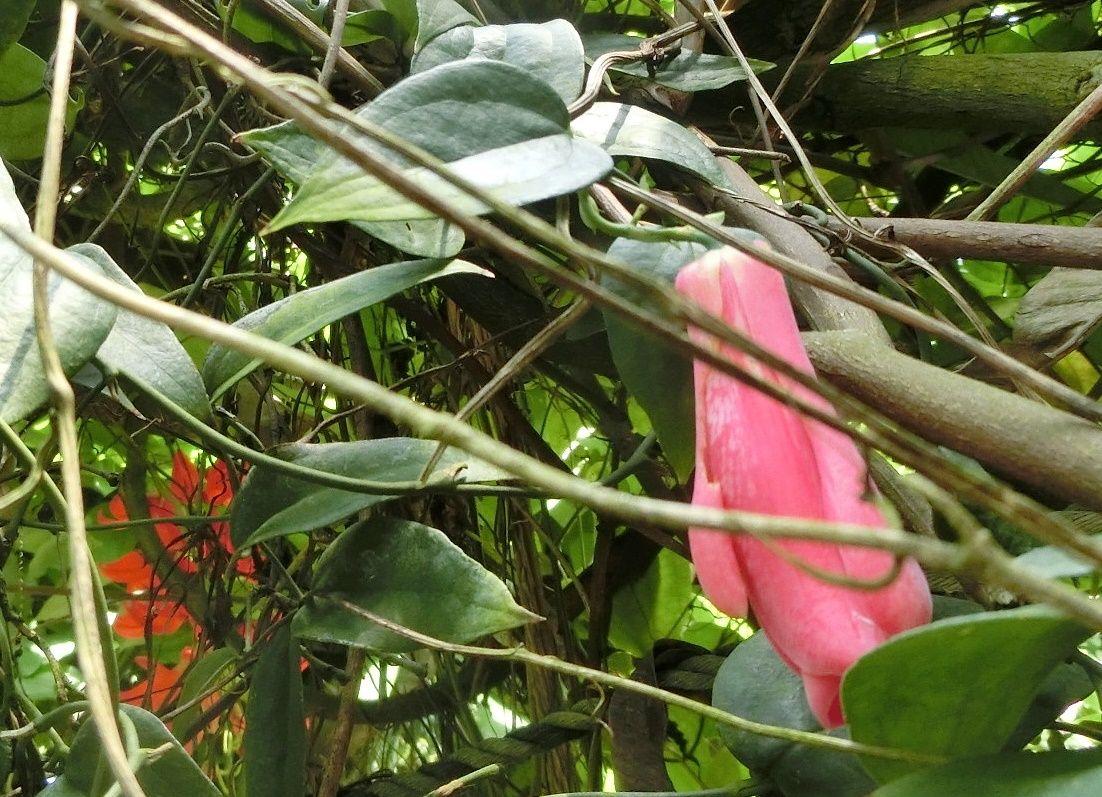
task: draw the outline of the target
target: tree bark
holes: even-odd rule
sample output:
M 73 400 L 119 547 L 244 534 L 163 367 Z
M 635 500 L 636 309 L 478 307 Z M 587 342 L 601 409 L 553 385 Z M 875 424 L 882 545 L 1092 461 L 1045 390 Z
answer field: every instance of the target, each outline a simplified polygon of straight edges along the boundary
M 887 127 L 946 129 L 980 133 L 1047 133 L 1102 81 L 1102 51 L 931 56 L 906 56 L 881 60 L 866 60 L 830 66 L 795 121 L 798 128 L 848 132 Z M 729 110 L 746 106 L 745 85 L 739 83 L 727 89 L 702 95 L 696 107 L 703 112 L 693 121 L 711 129 L 727 126 Z M 796 75 L 782 99 L 781 107 L 801 99 L 807 81 L 816 74 Z M 1102 120 L 1096 118 L 1077 136 L 1081 139 L 1102 137 Z M 754 124 L 748 115 L 735 120 Z
M 840 268 L 818 242 L 767 195 L 740 166 L 726 158 L 720 158 L 717 163 L 727 176 L 733 189 L 731 193 L 718 191 L 703 182 L 696 183 L 694 187 L 710 204 L 726 213 L 728 223 L 752 229 L 762 235 L 778 251 L 823 271 L 842 273 Z M 791 279 L 789 283 L 791 297 L 803 316 L 814 329 L 822 331 L 845 330 L 858 331 L 879 346 L 891 345 L 883 325 L 874 311 L 850 301 Z
M 926 439 L 971 456 L 1004 476 L 1033 486 L 1045 493 L 1102 512 L 1102 431 L 1097 425 L 1064 412 L 912 358 L 852 333 L 814 333 L 803 336 L 807 351 L 818 374 L 911 430 L 920 430 Z
M 1033 266 L 1058 266 L 1081 269 L 1102 269 L 1102 228 L 992 222 L 981 222 L 912 218 L 857 218 L 857 222 L 879 237 L 900 242 L 931 258 L 963 258 L 1000 261 Z M 831 225 L 841 233 L 846 230 L 839 222 Z

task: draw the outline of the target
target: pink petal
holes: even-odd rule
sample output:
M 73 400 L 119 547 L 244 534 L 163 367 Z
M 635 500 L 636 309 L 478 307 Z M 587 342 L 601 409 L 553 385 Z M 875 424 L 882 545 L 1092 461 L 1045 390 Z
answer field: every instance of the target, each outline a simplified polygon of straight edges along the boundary
M 883 551 L 809 541 L 785 540 L 766 543 L 749 537 L 694 530 L 690 534 L 693 555 L 702 585 L 718 606 L 742 609 L 742 598 L 730 600 L 731 583 L 736 583 L 781 657 L 803 678 L 811 707 L 826 728 L 842 723 L 838 689 L 842 675 L 859 657 L 894 634 L 930 620 L 930 597 L 922 572 L 914 561 L 905 562 L 897 579 L 875 592 L 834 584 L 817 578 L 798 563 L 849 579 L 878 580 L 891 572 L 894 557 Z M 694 503 L 778 515 L 882 526 L 884 521 L 875 506 L 864 499 L 870 490 L 864 461 L 853 442 L 845 435 L 698 361 L 694 365 L 697 406 L 697 473 Z M 780 274 L 751 257 L 726 249 L 710 253 L 681 271 L 676 282 L 679 291 L 800 370 L 813 376 Z M 698 330 L 690 328 L 692 338 L 821 410 L 833 411 L 823 398 Z
M 705 529 L 689 529 L 689 536 L 691 555 L 697 575 L 703 589 L 715 606 L 728 615 L 744 618 L 748 612 L 747 592 L 734 544 L 734 535 Z M 702 470 L 698 469 L 694 486 L 693 505 L 722 508 L 722 497 L 717 485 L 708 481 Z

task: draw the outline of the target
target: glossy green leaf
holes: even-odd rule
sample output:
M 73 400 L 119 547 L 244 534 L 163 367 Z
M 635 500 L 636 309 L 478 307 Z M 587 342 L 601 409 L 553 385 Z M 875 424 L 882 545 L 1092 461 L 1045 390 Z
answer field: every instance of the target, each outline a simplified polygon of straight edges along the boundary
M 652 76 L 643 62 L 618 63 L 611 67 L 614 71 L 645 79 L 674 90 L 689 92 L 716 90 L 735 82 L 746 80 L 747 76 L 736 57 L 694 52 L 685 50 L 658 66 Z M 607 52 L 637 50 L 643 41 L 640 37 L 613 33 L 588 34 L 583 39 L 586 58 L 593 59 Z M 752 69 L 759 74 L 774 68 L 775 64 L 755 59 L 748 59 Z
M 313 50 L 292 29 L 280 23 L 276 17 L 254 0 L 240 0 L 234 3 L 229 0 L 219 0 L 216 6 L 216 11 L 223 22 L 230 18 L 231 8 L 233 13 L 230 23 L 230 28 L 250 41 L 260 44 L 272 44 L 292 53 L 301 54 L 309 54 Z M 287 0 L 288 4 L 294 7 L 317 25 L 321 26 L 327 1 L 319 3 L 311 3 L 307 0 Z
M 453 0 L 416 0 L 417 24 L 414 52 L 418 52 L 436 37 L 456 27 L 468 25 L 478 25 L 478 20 Z
M 120 309 L 110 333 L 97 352 L 96 359 L 108 373 L 121 375 L 141 389 L 152 389 L 200 420 L 209 421 L 213 415 L 203 382 L 197 368 L 170 327 L 160 322 Z M 77 244 L 66 251 L 92 266 L 97 266 L 112 280 L 137 292 L 142 291 L 100 246 L 93 244 Z
M 596 147 L 571 137 L 565 105 L 551 87 L 517 67 L 499 61 L 469 60 L 445 64 L 405 79 L 357 112 L 366 122 L 380 126 L 432 154 L 481 187 L 494 191 L 502 200 L 520 205 L 587 185 L 611 169 L 611 161 Z M 431 214 L 387 188 L 335 152 L 327 150 L 313 166 L 290 203 L 271 221 L 270 230 L 301 221 L 352 220 L 385 221 L 431 218 Z M 424 169 L 408 168 L 408 175 L 434 194 L 473 212 L 481 212 L 481 204 L 468 199 Z M 406 161 L 367 137 L 351 131 L 347 134 L 394 163 L 408 165 Z
M 407 652 L 422 646 L 332 602 L 329 597 L 341 598 L 393 623 L 447 642 L 462 643 L 540 619 L 517 604 L 499 579 L 461 551 L 441 531 L 407 520 L 379 516 L 352 527 L 331 544 L 318 562 L 312 592 L 294 619 L 294 633 L 303 638 L 392 652 Z
M 460 251 L 466 238 L 461 229 L 440 219 L 435 218 L 392 222 L 355 220 L 351 222 L 356 227 L 403 252 L 416 256 L 430 258 L 450 258 Z M 326 148 L 303 132 L 293 122 L 285 122 L 275 126 L 249 131 L 239 136 L 241 141 L 261 153 L 283 177 L 295 183 L 303 182 Z
M 718 671 L 713 688 L 712 705 L 741 717 L 766 724 L 806 731 L 820 731 L 820 726 L 808 707 L 801 679 L 784 664 L 764 634 L 758 633 L 737 646 Z M 840 754 L 720 726 L 720 735 L 736 758 L 757 774 L 766 776 L 787 797 L 862 797 L 875 786 L 855 756 Z M 839 727 L 827 735 L 849 739 L 848 729 Z
M 715 707 L 749 720 L 771 725 L 806 731 L 815 731 L 821 728 L 808 706 L 801 680 L 779 657 L 765 635 L 759 632 L 737 646 L 717 672 L 713 688 L 712 703 Z M 735 757 L 752 770 L 766 772 L 793 746 L 793 742 L 761 736 L 725 726 L 720 726 L 719 733 Z
M 8 48 L 20 40 L 38 0 L 5 0 L 3 14 L 0 14 L 0 59 Z
M 395 496 L 346 491 L 284 475 L 260 464 L 251 469 L 236 496 L 231 512 L 231 534 L 236 547 L 245 547 L 274 537 L 316 529 L 339 521 L 365 508 L 394 499 Z M 392 482 L 417 482 L 437 447 L 437 442 L 410 438 L 384 438 L 344 443 L 312 444 L 294 443 L 270 449 L 267 453 L 298 465 L 327 473 L 373 481 Z M 508 474 L 455 448 L 448 448 L 428 478 L 434 482 L 481 482 L 508 478 Z
M 1069 706 L 1088 697 L 1094 690 L 1094 684 L 1083 667 L 1073 661 L 1060 662 L 1044 680 L 1026 712 L 1003 746 L 1004 751 L 1013 752 L 1021 749 L 1058 718 Z
M 899 779 L 875 791 L 872 797 L 931 797 L 935 795 L 966 795 L 970 797 L 1095 797 L 1102 792 L 1102 749 L 1091 750 L 1006 754 L 960 759 L 938 767 L 929 768 Z
M 436 259 L 389 264 L 345 277 L 297 293 L 263 307 L 238 320 L 234 326 L 285 344 L 296 343 L 337 320 L 390 297 L 420 283 L 446 274 L 479 272 L 475 268 L 461 261 L 446 264 Z M 261 361 L 226 347 L 215 345 L 210 348 L 202 366 L 202 376 L 213 397 L 217 398 L 233 384 L 257 367 Z
M 401 44 L 402 32 L 395 18 L 390 12 L 380 9 L 370 9 L 362 11 L 355 11 L 348 13 L 342 38 L 342 46 L 349 47 L 381 39 L 389 39 L 397 44 Z
M 24 418 L 45 402 L 49 394 L 38 345 L 33 305 L 32 281 L 33 259 L 6 236 L 0 236 L 0 419 L 10 423 Z M 116 308 L 51 271 L 48 279 L 49 317 L 58 352 L 65 372 L 71 375 L 92 358 L 108 336 L 116 319 Z M 0 213 L 5 219 L 30 232 L 28 217 L 20 204 L 7 170 L 0 165 Z M 103 273 L 96 264 L 87 261 L 87 268 Z
M 285 623 L 268 641 L 252 673 L 246 709 L 246 725 L 244 741 L 244 760 L 247 797 L 303 797 L 305 792 L 306 739 L 302 678 L 298 645 L 291 634 L 290 625 Z
M 695 134 L 679 123 L 637 106 L 608 102 L 598 102 L 572 122 L 572 128 L 576 135 L 600 146 L 615 157 L 640 157 L 660 160 L 683 168 L 720 187 L 728 185 L 726 177 L 717 164 L 715 157 Z
M 514 206 L 520 206 L 573 191 L 591 184 L 612 170 L 612 161 L 600 148 L 566 134 L 557 134 L 489 150 L 448 164 L 451 173 L 493 194 L 496 199 Z M 354 220 L 388 222 L 436 218 L 429 210 L 379 181 L 365 176 L 344 183 L 333 180 L 311 178 L 272 221 L 266 231 L 271 232 L 297 223 Z M 490 212 L 490 207 L 426 168 L 414 168 L 404 172 L 423 192 L 449 204 L 454 211 L 478 215 Z
M 1018 564 L 1028 567 L 1037 574 L 1045 578 L 1066 578 L 1086 576 L 1098 570 L 1097 566 L 1086 560 L 1078 557 L 1058 546 L 1049 545 L 1033 549 L 1017 557 Z
M 948 757 L 969 757 L 1001 750 L 1051 671 L 1091 634 L 1086 628 L 1048 609 L 1028 607 L 1014 610 L 954 617 L 904 633 L 861 658 L 847 673 L 842 685 L 842 702 L 855 741 Z M 916 764 L 867 758 L 863 764 L 882 783 L 915 770 Z
M 134 726 L 139 744 L 146 750 L 158 749 L 158 755 L 144 764 L 137 772 L 137 778 L 147 797 L 219 797 L 220 793 L 159 719 L 145 710 L 129 705 L 120 705 L 119 709 Z M 93 722 L 87 718 L 78 730 L 60 776 L 38 794 L 46 797 L 93 797 L 97 774 L 106 764 L 101 754 L 101 745 Z
M 0 56 L 0 156 L 8 160 L 27 160 L 41 158 L 44 143 L 50 98 L 47 90 L 46 62 L 38 55 L 20 44 L 12 44 Z M 66 129 L 70 127 L 82 103 L 72 100 L 67 107 Z
M 522 24 L 456 27 L 436 37 L 416 55 L 411 66 L 411 71 L 420 72 L 445 63 L 467 59 L 486 59 L 506 62 L 524 69 L 527 73 L 548 83 L 565 102 L 569 103 L 579 96 L 583 88 L 585 67 L 582 43 L 574 27 L 567 21 L 559 19 L 540 24 Z
M 629 323 L 610 313 L 605 313 L 605 323 L 613 359 L 624 385 L 646 412 L 662 445 L 664 454 L 681 481 L 687 479 L 695 463 L 695 426 L 692 367 L 689 360 L 660 341 L 640 331 Z M 689 242 L 644 242 L 618 238 L 609 249 L 610 255 L 659 280 L 671 282 L 682 267 L 707 251 L 703 245 Z M 643 307 L 658 312 L 658 308 L 634 291 L 613 280 L 607 280 L 607 287 L 634 302 L 644 302 Z
M 856 756 L 842 754 L 807 745 L 794 745 L 784 753 L 771 771 L 772 781 L 785 797 L 866 797 L 876 784 L 867 773 Z M 825 736 L 844 739 L 850 739 L 848 729 L 844 726 L 824 732 Z
M 690 562 L 681 555 L 668 550 L 662 550 L 648 569 L 639 579 L 617 591 L 613 598 L 611 619 L 609 626 L 609 640 L 615 648 L 626 651 L 637 657 L 645 656 L 659 640 L 677 637 L 678 623 L 684 618 L 694 594 Z

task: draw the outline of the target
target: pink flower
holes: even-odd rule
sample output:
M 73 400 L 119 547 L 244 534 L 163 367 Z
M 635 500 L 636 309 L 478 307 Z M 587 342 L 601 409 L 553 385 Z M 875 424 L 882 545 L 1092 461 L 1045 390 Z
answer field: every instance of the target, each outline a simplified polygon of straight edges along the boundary
M 746 536 L 693 528 L 689 534 L 692 557 L 703 589 L 716 606 L 730 615 L 745 616 L 750 608 L 782 659 L 802 678 L 811 708 L 825 728 L 844 723 L 838 692 L 843 674 L 862 655 L 899 632 L 930 621 L 930 595 L 922 571 L 909 559 L 891 584 L 875 590 L 832 584 L 817 578 L 785 558 L 852 580 L 877 581 L 891 572 L 894 557 L 885 551 L 813 541 L 785 540 L 766 542 Z M 883 517 L 866 496 L 871 491 L 864 462 L 853 442 L 843 434 L 698 361 L 694 363 L 696 407 L 696 467 L 693 504 L 712 507 L 883 527 Z M 729 248 L 710 252 L 679 272 L 676 290 L 800 370 L 813 375 L 780 274 L 751 257 Z M 834 412 L 825 400 L 696 328 L 689 328 L 691 338 L 778 385 L 809 404 Z

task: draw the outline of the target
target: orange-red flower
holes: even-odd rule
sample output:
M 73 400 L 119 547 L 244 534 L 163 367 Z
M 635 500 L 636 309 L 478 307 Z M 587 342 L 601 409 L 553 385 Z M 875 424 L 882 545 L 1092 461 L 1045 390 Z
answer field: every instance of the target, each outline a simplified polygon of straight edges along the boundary
M 156 664 L 147 680 L 141 681 L 130 687 L 120 691 L 119 697 L 122 702 L 143 707 L 155 713 L 159 711 L 178 689 L 180 680 L 192 656 L 192 648 L 184 648 L 181 654 L 181 661 L 174 667 L 161 664 Z M 144 656 L 136 656 L 134 660 L 137 665 L 149 671 L 149 659 Z
M 218 519 L 210 523 L 210 533 L 189 533 L 180 525 L 156 519 L 188 514 L 213 514 L 225 510 L 233 500 L 233 492 L 228 468 L 222 460 L 201 471 L 180 451 L 173 455 L 172 476 L 168 486 L 168 496 L 148 495 L 147 502 L 155 531 L 173 565 L 185 574 L 197 574 L 200 562 L 208 562 L 216 558 L 228 559 L 234 551 L 227 521 Z M 143 599 L 127 601 L 112 627 L 123 638 L 143 638 L 148 631 L 151 635 L 173 633 L 190 620 L 187 611 L 177 599 L 157 597 L 163 590 L 152 565 L 140 551 L 131 551 L 115 561 L 99 565 L 102 574 L 125 587 L 129 594 L 144 595 Z M 109 501 L 106 515 L 100 515 L 101 522 L 128 520 L 128 515 L 121 495 L 116 495 Z M 249 577 L 256 568 L 251 558 L 236 559 L 235 572 Z

